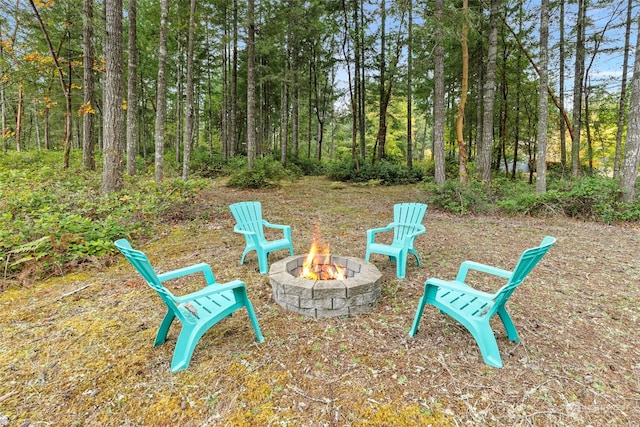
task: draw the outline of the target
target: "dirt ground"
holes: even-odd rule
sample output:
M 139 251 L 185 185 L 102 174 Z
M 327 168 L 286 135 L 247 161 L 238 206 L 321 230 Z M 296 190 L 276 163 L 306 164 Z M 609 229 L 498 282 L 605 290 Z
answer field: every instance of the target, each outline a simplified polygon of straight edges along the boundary
M 397 280 L 394 265 L 379 254 L 370 259 L 383 273 L 381 297 L 371 312 L 346 318 L 315 319 L 288 312 L 274 302 L 267 275 L 259 275 L 255 254 L 249 254 L 246 265 L 238 265 L 245 241 L 233 231 L 234 222 L 227 205 L 236 201 L 261 200 L 265 218 L 274 223 L 291 224 L 296 254 L 307 253 L 316 223 L 335 254 L 365 257 L 365 230 L 391 222 L 394 202 L 428 202 L 427 195 L 416 186 L 386 187 L 336 185 L 322 178 L 307 178 L 276 190 L 238 191 L 216 184 L 191 205 L 176 208 L 173 220 L 147 242 L 136 242 L 135 247 L 145 251 L 159 272 L 203 261 L 211 264 L 219 282 L 243 279 L 256 311 L 266 341 L 257 344 L 244 310 L 221 322 L 203 336 L 187 370 L 174 374 L 168 370 L 180 324 L 175 322 L 164 345 L 153 348 L 153 339 L 165 311 L 160 300 L 119 255 L 110 266 L 92 268 L 25 287 L 12 286 L 0 296 L 0 426 L 402 426 L 604 426 L 640 426 L 640 337 L 638 333 L 638 308 L 640 304 L 640 226 L 609 226 L 558 218 L 454 217 L 429 208 L 424 223 L 428 231 L 415 241 L 424 265 L 408 264 L 407 279 Z M 501 370 L 485 365 L 469 332 L 430 306 L 426 307 L 417 336 L 407 337 L 427 277 L 454 278 L 459 264 L 467 258 L 511 270 L 523 250 L 537 245 L 545 235 L 554 235 L 558 242 L 511 297 L 508 306 L 522 342 L 511 343 L 497 320 L 493 324 L 504 365 Z M 178 295 L 201 288 L 200 280 L 177 280 L 169 288 Z M 470 283 L 486 290 L 503 285 L 472 275 Z M 271 261 L 286 257 L 286 251 L 273 253 Z

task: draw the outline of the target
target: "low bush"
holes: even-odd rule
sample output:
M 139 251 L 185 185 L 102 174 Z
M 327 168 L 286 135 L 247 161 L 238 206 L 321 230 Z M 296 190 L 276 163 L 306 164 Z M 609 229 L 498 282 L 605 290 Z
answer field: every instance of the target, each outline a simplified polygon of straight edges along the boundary
M 25 279 L 55 272 L 63 272 L 67 266 L 93 261 L 98 257 L 115 252 L 112 242 L 119 238 L 126 237 L 134 239 L 144 236 L 152 227 L 172 216 L 174 211 L 182 206 L 188 206 L 191 199 L 209 182 L 201 179 L 194 179 L 184 182 L 179 179 L 167 179 L 158 184 L 150 177 L 127 178 L 125 190 L 107 195 L 100 194 L 101 173 L 81 170 L 77 154 L 69 170 L 63 170 L 61 154 L 53 152 L 7 153 L 0 158 L 0 259 L 2 263 L 2 274 L 5 279 L 20 276 Z
M 465 184 L 454 180 L 450 180 L 445 182 L 442 186 L 432 183 L 424 183 L 425 189 L 431 194 L 428 198 L 428 202 L 431 207 L 451 212 L 457 215 L 463 215 L 485 213 L 491 213 L 493 210 L 490 194 L 489 196 L 481 183 L 474 181 Z
M 409 184 L 421 182 L 425 176 L 421 168 L 416 168 L 410 169 L 403 165 L 386 160 L 382 160 L 373 164 L 367 163 L 360 164 L 358 169 L 353 159 L 339 162 L 333 162 L 329 164 L 327 174 L 331 179 L 344 182 L 363 183 L 375 181 L 383 185 L 390 185 Z
M 273 188 L 280 186 L 280 182 L 285 179 L 293 180 L 296 179 L 296 173 L 287 169 L 278 161 L 270 157 L 263 157 L 255 160 L 253 168 L 249 169 L 246 163 L 241 167 L 237 168 L 231 175 L 227 185 L 235 188 L 246 189 Z

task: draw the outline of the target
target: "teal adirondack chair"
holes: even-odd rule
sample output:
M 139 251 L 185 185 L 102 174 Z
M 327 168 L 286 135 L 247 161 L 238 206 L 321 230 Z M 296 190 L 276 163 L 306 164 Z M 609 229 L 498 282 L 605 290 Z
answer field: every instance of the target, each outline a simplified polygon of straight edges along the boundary
M 241 202 L 230 205 L 230 209 L 236 221 L 234 232 L 242 234 L 246 242 L 246 246 L 243 252 L 240 264 L 244 264 L 245 258 L 248 253 L 255 250 L 257 254 L 260 274 L 266 274 L 269 268 L 268 261 L 268 255 L 272 252 L 283 249 L 289 249 L 290 255 L 294 255 L 291 236 L 291 227 L 287 225 L 272 224 L 262 218 L 262 210 L 260 202 L 255 201 L 253 202 Z M 269 241 L 265 238 L 264 227 L 283 230 L 283 239 Z
M 416 237 L 426 232 L 426 228 L 422 223 L 428 205 L 420 203 L 403 203 L 394 205 L 394 221 L 389 224 L 385 227 L 371 229 L 367 230 L 367 243 L 365 260 L 369 262 L 371 253 L 388 255 L 390 260 L 396 262 L 396 274 L 398 278 L 404 278 L 406 274 L 406 266 L 408 254 L 412 254 L 416 259 L 417 265 L 420 266 L 421 262 L 418 254 L 414 247 L 414 242 Z M 376 234 L 393 231 L 393 241 L 391 244 L 375 243 Z
M 195 347 L 204 333 L 221 320 L 242 307 L 246 308 L 253 328 L 259 342 L 264 341 L 253 307 L 247 296 L 245 283 L 235 280 L 222 284 L 218 284 L 209 265 L 202 263 L 157 275 L 144 253 L 133 249 L 127 239 L 120 239 L 114 243 L 127 259 L 146 281 L 148 285 L 156 291 L 166 305 L 168 309 L 158 331 L 155 341 L 154 346 L 164 343 L 173 320 L 177 317 L 183 325 L 178 337 L 171 366 L 171 371 L 176 372 L 186 369 L 189 365 Z M 163 282 L 194 273 L 202 273 L 207 283 L 206 287 L 198 291 L 182 296 L 174 296 L 168 289 L 163 286 Z
M 509 340 L 519 343 L 519 337 L 513 322 L 505 307 L 507 301 L 517 286 L 521 284 L 530 272 L 556 241 L 555 237 L 545 236 L 539 246 L 524 251 L 513 271 L 509 271 L 471 261 L 465 261 L 461 264 L 456 279 L 452 281 L 446 281 L 436 278 L 430 278 L 425 283 L 424 294 L 420 300 L 409 336 L 414 336 L 417 332 L 425 304 L 430 304 L 439 309 L 443 313 L 449 315 L 459 322 L 471 333 L 480 349 L 484 362 L 491 366 L 499 368 L 503 366 L 496 339 L 490 324 L 490 319 L 497 314 L 503 323 Z M 469 269 L 508 279 L 507 283 L 494 294 L 483 292 L 468 286 L 465 281 Z

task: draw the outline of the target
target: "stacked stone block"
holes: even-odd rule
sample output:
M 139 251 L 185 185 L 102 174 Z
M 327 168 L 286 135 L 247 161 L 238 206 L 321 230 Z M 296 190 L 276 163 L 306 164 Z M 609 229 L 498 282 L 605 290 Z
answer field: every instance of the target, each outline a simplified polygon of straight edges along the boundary
M 374 265 L 356 257 L 330 256 L 330 262 L 346 268 L 346 278 L 339 280 L 313 280 L 297 277 L 307 256 L 301 255 L 286 258 L 271 265 L 269 276 L 273 292 L 274 300 L 285 309 L 315 318 L 347 316 L 370 311 L 375 304 L 380 295 L 381 273 Z

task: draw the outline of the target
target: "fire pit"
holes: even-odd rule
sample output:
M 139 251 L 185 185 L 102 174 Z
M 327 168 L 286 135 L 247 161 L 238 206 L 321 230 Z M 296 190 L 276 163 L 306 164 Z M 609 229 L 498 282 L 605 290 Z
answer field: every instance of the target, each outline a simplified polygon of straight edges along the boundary
M 271 265 L 269 275 L 275 301 L 285 309 L 315 318 L 345 316 L 370 311 L 380 295 L 381 273 L 374 265 L 358 258 L 326 254 L 316 254 L 314 244 L 308 255 L 291 256 Z

